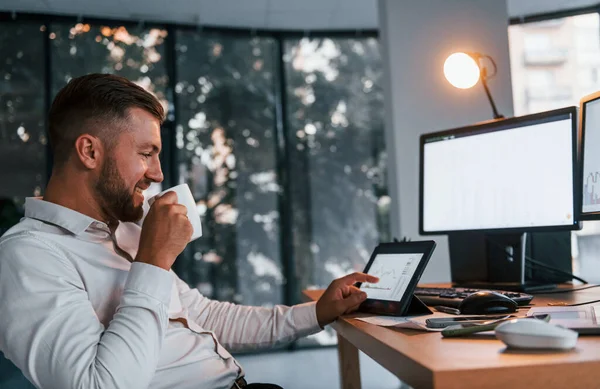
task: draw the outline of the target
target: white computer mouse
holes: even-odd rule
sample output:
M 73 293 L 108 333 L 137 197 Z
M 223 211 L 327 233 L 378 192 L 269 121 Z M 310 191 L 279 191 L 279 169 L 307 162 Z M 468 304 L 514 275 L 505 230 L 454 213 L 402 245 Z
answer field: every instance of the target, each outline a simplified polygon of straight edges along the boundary
M 578 337 L 578 333 L 572 330 L 552 324 L 536 319 L 526 318 L 528 319 L 515 319 L 501 323 L 496 327 L 495 331 L 496 337 L 508 346 L 513 348 L 532 349 L 570 349 L 575 347 Z

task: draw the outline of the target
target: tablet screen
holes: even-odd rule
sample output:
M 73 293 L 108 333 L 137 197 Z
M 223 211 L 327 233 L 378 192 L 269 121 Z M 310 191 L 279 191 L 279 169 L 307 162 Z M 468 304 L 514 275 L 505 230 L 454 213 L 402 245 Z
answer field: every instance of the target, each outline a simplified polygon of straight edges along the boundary
M 422 253 L 397 253 L 389 254 L 378 254 L 374 259 L 367 273 L 375 276 L 379 278 L 379 282 L 375 284 L 367 283 L 362 283 L 360 287 L 367 295 L 368 299 L 395 301 L 401 300 L 424 254 Z

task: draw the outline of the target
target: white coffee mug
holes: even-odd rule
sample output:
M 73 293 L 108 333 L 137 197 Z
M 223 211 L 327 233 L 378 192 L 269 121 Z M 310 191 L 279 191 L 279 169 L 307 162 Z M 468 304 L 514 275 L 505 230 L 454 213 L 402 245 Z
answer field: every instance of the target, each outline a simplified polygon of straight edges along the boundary
M 150 207 L 157 197 L 161 196 L 166 193 L 172 191 L 177 194 L 177 202 L 187 207 L 187 216 L 193 228 L 193 232 L 191 237 L 190 242 L 202 236 L 202 229 L 200 216 L 197 209 L 196 203 L 189 187 L 187 184 L 181 184 L 163 191 L 147 200 Z

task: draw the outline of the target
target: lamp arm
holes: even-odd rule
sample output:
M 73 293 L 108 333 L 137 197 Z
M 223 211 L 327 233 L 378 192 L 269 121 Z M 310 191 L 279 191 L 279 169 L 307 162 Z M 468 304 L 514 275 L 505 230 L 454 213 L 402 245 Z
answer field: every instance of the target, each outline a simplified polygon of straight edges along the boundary
M 480 79 L 488 99 L 492 108 L 494 119 L 502 119 L 505 117 L 503 115 L 499 114 L 494 101 L 487 84 L 487 81 L 497 75 L 497 66 L 495 62 L 492 57 L 488 55 L 475 52 L 466 52 L 476 63 L 480 70 Z M 490 74 L 487 67 L 482 63 L 485 58 L 491 63 L 494 71 Z
M 487 60 L 492 64 L 493 68 L 493 73 L 491 74 L 487 73 L 487 69 L 486 71 L 486 75 L 488 80 L 496 76 L 497 72 L 497 66 L 495 62 L 491 56 L 487 55 L 481 55 L 481 58 L 489 59 Z M 480 59 L 479 63 L 480 68 L 483 66 Z
M 481 84 L 482 84 L 484 89 L 492 108 L 493 112 L 494 119 L 502 119 L 505 117 L 504 116 L 498 113 L 497 109 L 491 94 L 487 85 L 487 81 L 485 76 L 483 75 L 482 74 L 481 80 Z

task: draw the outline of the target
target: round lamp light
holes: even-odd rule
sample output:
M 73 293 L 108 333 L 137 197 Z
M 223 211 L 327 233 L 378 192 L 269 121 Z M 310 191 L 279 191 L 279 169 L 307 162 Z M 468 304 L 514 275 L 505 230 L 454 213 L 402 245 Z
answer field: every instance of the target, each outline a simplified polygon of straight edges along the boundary
M 455 88 L 466 89 L 473 87 L 480 79 L 480 68 L 477 62 L 468 54 L 459 52 L 451 55 L 447 58 L 444 64 L 444 74 L 446 78 Z

